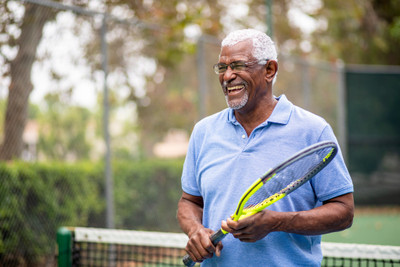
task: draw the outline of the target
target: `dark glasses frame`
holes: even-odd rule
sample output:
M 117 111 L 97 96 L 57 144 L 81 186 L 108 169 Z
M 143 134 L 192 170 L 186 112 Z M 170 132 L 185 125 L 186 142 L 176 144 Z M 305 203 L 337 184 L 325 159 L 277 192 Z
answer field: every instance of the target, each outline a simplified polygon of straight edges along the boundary
M 235 72 L 240 71 L 244 71 L 247 67 L 252 65 L 255 64 L 261 64 L 261 62 L 265 61 L 264 65 L 265 64 L 270 60 L 267 59 L 260 59 L 262 60 L 250 61 L 252 62 L 239 61 L 235 61 L 228 64 L 222 63 L 218 63 L 214 65 L 213 64 L 213 69 L 216 74 L 222 74 L 226 72 L 229 66 L 231 69 L 231 70 Z

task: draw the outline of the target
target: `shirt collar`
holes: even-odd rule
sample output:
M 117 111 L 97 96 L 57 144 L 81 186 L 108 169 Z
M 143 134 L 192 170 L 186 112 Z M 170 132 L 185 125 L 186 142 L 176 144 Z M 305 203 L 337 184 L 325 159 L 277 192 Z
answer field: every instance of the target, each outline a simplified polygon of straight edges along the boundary
M 287 98 L 283 93 L 281 96 L 275 98 L 279 101 L 278 102 L 269 118 L 268 117 L 267 122 L 275 123 L 280 124 L 287 124 L 289 121 L 292 110 L 293 105 Z
M 278 100 L 278 102 L 269 118 L 263 123 L 268 123 L 287 124 L 289 121 L 292 110 L 293 105 L 287 98 L 283 93 L 282 95 L 278 97 L 274 97 Z M 234 124 L 238 124 L 238 123 L 234 115 L 234 110 L 230 108 L 228 108 L 228 121 Z

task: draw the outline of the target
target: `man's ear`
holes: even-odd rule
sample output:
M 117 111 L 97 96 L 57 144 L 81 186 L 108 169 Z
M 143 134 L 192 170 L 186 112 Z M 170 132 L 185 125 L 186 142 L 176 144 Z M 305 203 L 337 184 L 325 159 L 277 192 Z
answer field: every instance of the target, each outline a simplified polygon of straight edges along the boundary
M 278 71 L 278 63 L 274 60 L 269 60 L 266 66 L 266 70 L 267 70 L 265 78 L 268 83 L 272 83 L 273 80 Z

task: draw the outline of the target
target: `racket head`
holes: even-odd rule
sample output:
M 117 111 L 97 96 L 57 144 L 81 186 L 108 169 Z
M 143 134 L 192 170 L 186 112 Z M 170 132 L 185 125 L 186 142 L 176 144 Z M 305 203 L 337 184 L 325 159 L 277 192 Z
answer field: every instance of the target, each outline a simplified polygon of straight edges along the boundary
M 232 216 L 233 220 L 238 220 L 252 215 L 262 210 L 291 193 L 308 181 L 318 173 L 326 166 L 330 163 L 337 153 L 337 147 L 336 143 L 329 141 L 323 141 L 310 146 L 300 151 L 291 157 L 267 172 L 253 183 L 242 196 L 235 212 Z

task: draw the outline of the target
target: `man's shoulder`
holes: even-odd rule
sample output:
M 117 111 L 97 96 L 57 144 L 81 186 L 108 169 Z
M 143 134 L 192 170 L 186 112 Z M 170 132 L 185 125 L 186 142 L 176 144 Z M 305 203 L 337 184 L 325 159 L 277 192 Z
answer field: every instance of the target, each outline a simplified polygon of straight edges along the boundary
M 229 119 L 230 110 L 231 109 L 227 108 L 223 110 L 208 116 L 202 119 L 196 123 L 195 128 L 199 129 L 203 129 L 211 127 L 215 127 L 216 123 L 223 123 L 228 121 Z
M 322 117 L 310 111 L 295 105 L 293 105 L 292 119 L 296 121 L 297 122 L 304 124 L 305 123 L 315 125 L 320 125 L 324 127 L 328 124 L 326 120 Z

